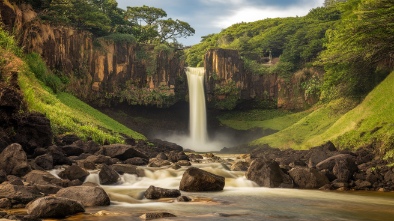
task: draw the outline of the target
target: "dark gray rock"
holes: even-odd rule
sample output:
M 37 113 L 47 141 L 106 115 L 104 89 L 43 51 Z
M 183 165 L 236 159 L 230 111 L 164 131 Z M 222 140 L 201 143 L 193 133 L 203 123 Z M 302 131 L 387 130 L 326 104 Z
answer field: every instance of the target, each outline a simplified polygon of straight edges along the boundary
M 124 161 L 125 164 L 129 164 L 139 166 L 147 165 L 148 164 L 148 160 L 144 158 L 138 157 L 134 157 L 129 159 L 128 159 Z
M 44 197 L 35 200 L 30 203 L 26 206 L 27 213 L 34 216 L 42 218 L 61 218 L 72 215 L 82 212 L 86 212 L 82 204 L 74 200 L 58 197 Z
M 177 196 L 177 201 L 180 202 L 189 202 L 193 200 L 189 197 L 187 196 L 179 196 L 178 198 Z
M 62 171 L 57 175 L 63 179 L 76 180 L 76 179 L 81 181 L 83 182 L 90 173 L 84 169 L 76 165 L 71 165 L 73 166 L 68 167 L 63 171 Z
M 84 149 L 76 144 L 74 143 L 70 145 L 68 145 L 61 147 L 62 151 L 64 152 L 66 156 L 78 156 L 82 154 L 83 152 L 84 154 Z
M 99 171 L 99 176 L 100 184 L 104 185 L 108 185 L 117 183 L 120 179 L 120 177 L 118 173 L 114 170 L 108 166 L 104 164 L 102 167 L 100 173 Z
M 0 198 L 0 208 L 4 209 L 8 209 L 12 208 L 12 204 L 10 200 L 7 198 Z
M 117 144 L 113 144 L 111 145 L 106 145 L 101 147 L 100 151 L 98 151 L 98 154 L 100 154 L 111 157 L 112 158 L 116 158 L 123 161 L 134 157 L 140 157 L 145 159 L 149 158 L 144 154 L 132 146 L 131 145 Z
M 72 165 L 72 161 L 68 158 L 67 157 L 64 153 L 60 147 L 55 146 L 51 146 L 47 149 L 49 154 L 52 155 L 53 159 L 53 164 L 56 165 Z
M 16 143 L 15 143 L 6 147 L 0 154 L 0 167 L 6 174 L 11 175 L 22 176 L 28 173 L 31 169 L 28 163 L 26 154 L 21 145 Z
M 329 181 L 327 177 L 323 174 L 317 170 L 312 168 L 294 168 L 289 171 L 290 178 L 291 177 L 292 178 L 296 186 L 303 189 L 314 189 L 322 187 L 327 184 L 329 184 Z
M 48 154 L 44 154 L 44 155 L 37 156 L 34 161 L 36 165 L 37 165 L 45 170 L 49 170 L 53 169 L 53 158 L 52 156 Z
M 272 160 L 266 160 L 257 158 L 252 162 L 246 173 L 246 178 L 255 182 L 260 186 L 265 187 L 276 187 L 293 188 L 293 182 L 291 178 L 280 169 L 279 165 L 276 161 Z
M 153 186 L 151 185 L 145 192 L 144 194 L 145 198 L 150 199 L 170 198 L 175 198 L 180 196 L 181 194 L 179 190 L 175 189 L 166 189 L 158 187 Z
M 181 180 L 179 189 L 183 191 L 191 192 L 210 191 L 222 191 L 224 187 L 225 183 L 225 178 L 208 172 L 194 167 L 189 167 L 184 173 Z
M 315 147 L 310 149 L 308 154 L 307 157 L 309 158 L 308 165 L 310 168 L 314 167 L 319 163 L 324 160 L 334 155 L 338 154 L 338 152 L 333 143 L 329 141 L 329 142 L 326 143 L 320 146 Z
M 80 202 L 83 206 L 87 207 L 96 206 L 106 206 L 110 205 L 110 199 L 106 192 L 105 193 L 104 189 L 98 186 L 72 186 L 74 187 L 70 187 L 59 190 L 56 194 L 57 197 L 61 197 L 71 199 Z

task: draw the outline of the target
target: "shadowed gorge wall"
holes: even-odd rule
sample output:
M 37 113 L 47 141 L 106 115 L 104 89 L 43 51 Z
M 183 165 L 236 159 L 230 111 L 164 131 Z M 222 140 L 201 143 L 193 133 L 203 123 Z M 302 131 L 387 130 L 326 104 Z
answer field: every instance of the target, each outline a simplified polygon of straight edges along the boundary
M 41 55 L 53 71 L 59 75 L 65 75 L 69 80 L 68 90 L 84 100 L 99 105 L 110 105 L 123 102 L 152 106 L 169 106 L 184 98 L 186 93 L 186 77 L 184 71 L 184 63 L 181 57 L 184 52 L 172 50 L 160 50 L 151 45 L 143 45 L 134 43 L 118 42 L 102 38 L 96 39 L 91 33 L 84 31 L 62 26 L 54 26 L 41 21 L 31 7 L 26 5 L 16 6 L 11 4 L 7 1 L 0 2 L 1 19 L 8 31 L 12 32 L 18 37 L 21 44 L 27 52 L 35 52 Z
M 312 89 L 320 78 L 320 74 L 312 70 L 305 69 L 293 74 L 290 79 L 285 79 L 275 74 L 260 75 L 251 73 L 245 69 L 243 61 L 236 50 L 220 49 L 210 49 L 205 56 L 205 65 L 206 73 L 205 78 L 207 99 L 210 105 L 220 109 L 232 109 L 238 104 L 244 103 L 249 107 L 274 107 L 288 109 L 303 109 L 317 102 L 319 98 Z

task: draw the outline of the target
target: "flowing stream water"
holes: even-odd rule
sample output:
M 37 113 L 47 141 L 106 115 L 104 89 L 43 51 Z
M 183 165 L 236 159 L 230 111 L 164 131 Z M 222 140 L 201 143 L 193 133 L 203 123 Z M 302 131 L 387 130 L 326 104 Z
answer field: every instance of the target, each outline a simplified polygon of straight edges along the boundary
M 194 163 L 193 166 L 226 177 L 224 190 L 219 192 L 180 192 L 192 198 L 192 202 L 178 202 L 174 199 L 149 200 L 142 197 L 144 192 L 151 184 L 157 187 L 173 189 L 179 189 L 179 184 L 186 167 L 176 170 L 168 168 L 157 169 L 144 167 L 139 168 L 145 172 L 144 178 L 129 174 L 122 175 L 121 180 L 117 185 L 102 185 L 111 198 L 111 205 L 107 207 L 86 208 L 86 213 L 70 217 L 65 220 L 99 220 L 105 221 L 114 220 L 118 221 L 129 220 L 141 220 L 140 215 L 150 212 L 170 212 L 178 217 L 158 219 L 160 220 L 256 220 L 279 221 L 297 220 L 312 221 L 318 220 L 337 221 L 392 221 L 394 217 L 394 193 L 356 191 L 343 192 L 329 191 L 267 188 L 259 187 L 253 182 L 246 179 L 243 172 L 229 171 L 226 166 L 220 163 Z M 87 177 L 86 181 L 99 183 L 97 171 L 91 171 L 91 175 Z M 221 156 L 224 160 L 227 156 Z

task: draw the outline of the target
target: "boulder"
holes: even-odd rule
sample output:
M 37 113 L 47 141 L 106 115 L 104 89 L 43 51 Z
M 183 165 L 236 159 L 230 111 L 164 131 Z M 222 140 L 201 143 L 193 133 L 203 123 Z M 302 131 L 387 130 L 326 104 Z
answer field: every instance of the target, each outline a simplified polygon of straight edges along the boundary
M 178 164 L 180 166 L 191 166 L 191 165 L 190 161 L 186 160 L 180 160 L 175 164 Z
M 76 179 L 81 181 L 83 182 L 90 173 L 84 169 L 76 165 L 71 165 L 73 166 L 68 167 L 63 171 L 62 171 L 57 175 L 63 179 L 76 180 Z
M 8 198 L 14 204 L 26 204 L 35 199 L 42 196 L 42 195 L 36 188 L 32 186 L 14 185 L 7 183 L 0 185 L 0 199 L 3 198 Z
M 149 160 L 149 164 L 146 166 L 151 167 L 160 167 L 167 166 L 171 165 L 171 162 L 167 160 L 162 160 L 154 158 L 152 158 Z
M 320 170 L 327 170 L 331 172 L 331 171 L 338 181 L 343 182 L 348 182 L 348 180 L 352 178 L 353 174 L 358 170 L 357 166 L 355 163 L 355 157 L 351 155 L 347 154 L 339 154 L 328 158 L 321 162 L 316 165 L 316 168 Z
M 108 185 L 117 183 L 120 179 L 120 177 L 118 173 L 114 170 L 108 166 L 104 164 L 103 165 L 100 172 L 99 171 L 99 176 L 100 184 L 104 185 Z
M 12 208 L 12 204 L 10 200 L 7 198 L 0 198 L 0 208 L 4 209 L 8 209 Z
M 210 191 L 222 191 L 225 185 L 225 178 L 197 168 L 195 167 L 189 167 L 184 173 L 181 180 L 179 189 L 183 191 L 191 192 Z
M 15 132 L 16 132 L 17 136 L 15 136 L 15 142 L 20 143 L 28 154 L 33 154 L 35 148 L 42 147 L 49 147 L 52 143 L 53 137 L 52 130 L 49 119 L 44 115 L 40 113 L 30 113 L 23 116 L 19 119 L 18 126 Z
M 61 218 L 72 215 L 82 212 L 86 212 L 82 204 L 74 200 L 58 197 L 44 197 L 35 200 L 30 203 L 26 206 L 27 212 L 28 214 L 42 218 Z
M 63 187 L 53 184 L 48 184 L 44 185 L 38 184 L 33 185 L 35 186 L 35 187 L 39 192 L 44 194 L 45 195 L 49 195 L 56 194 L 59 190 L 63 188 Z
M 21 178 L 13 175 L 9 175 L 8 174 L 7 179 L 10 184 L 17 185 L 24 185 L 24 184 Z
M 65 186 L 67 186 L 67 182 L 60 179 L 56 177 L 47 171 L 34 170 L 25 175 L 24 177 L 25 181 L 31 184 L 36 185 L 51 185 L 51 184 L 64 187 Z
M 44 155 L 37 156 L 34 161 L 36 165 L 37 165 L 43 169 L 45 170 L 49 170 L 53 169 L 53 158 L 52 156 L 48 154 L 44 154 Z
M 111 165 L 112 163 L 111 158 L 107 156 L 101 155 L 90 155 L 92 156 L 88 156 L 84 161 L 87 163 L 100 164 L 104 164 Z
M 189 197 L 187 196 L 179 196 L 178 198 L 177 196 L 177 201 L 180 202 L 189 202 L 193 200 Z
M 56 165 L 72 165 L 72 161 L 68 158 L 67 157 L 64 153 L 60 147 L 54 146 L 50 146 L 47 150 L 50 155 L 52 155 L 53 159 L 53 164 Z
M 151 185 L 145 192 L 144 194 L 145 198 L 150 199 L 170 198 L 176 198 L 180 196 L 181 194 L 179 190 L 175 189 L 166 189 L 158 187 L 156 187 Z
M 59 190 L 56 194 L 57 197 L 61 197 L 71 199 L 80 202 L 83 206 L 87 207 L 96 206 L 106 206 L 110 205 L 110 199 L 106 192 L 105 193 L 104 189 L 98 186 L 72 186 L 74 187 L 69 187 Z
M 74 134 L 68 134 L 61 136 L 57 137 L 57 144 L 62 146 L 67 145 L 69 145 L 81 139 L 76 135 Z
M 235 164 L 234 162 L 230 168 L 231 171 L 247 171 L 249 166 L 249 163 L 244 161 L 236 161 Z
M 147 165 L 148 164 L 148 160 L 144 158 L 138 157 L 134 157 L 129 159 L 128 159 L 124 161 L 125 164 L 129 164 L 139 166 Z
M 161 152 L 162 153 L 160 153 L 154 158 L 158 159 L 163 160 L 168 160 L 168 158 L 166 154 Z
M 114 164 L 110 167 L 118 173 L 122 175 L 123 174 L 125 173 L 130 174 L 137 174 L 137 167 L 135 165 L 125 164 Z
M 140 218 L 146 220 L 159 219 L 172 217 L 176 217 L 176 216 L 170 213 L 166 212 L 155 212 L 153 213 L 146 213 L 140 216 Z
M 78 156 L 82 154 L 83 152 L 84 154 L 84 149 L 76 144 L 74 143 L 70 145 L 67 145 L 61 147 L 61 148 L 63 152 L 64 152 L 66 156 Z
M 147 156 L 132 146 L 131 145 L 117 144 L 111 144 L 113 145 L 108 145 L 102 146 L 98 153 L 112 158 L 116 158 L 123 161 L 134 157 L 140 157 L 145 159 L 149 158 Z
M 290 178 L 291 177 L 292 178 L 296 186 L 302 189 L 314 189 L 322 187 L 327 184 L 329 184 L 329 181 L 327 177 L 323 174 L 317 170 L 313 168 L 294 168 L 289 171 Z
M 290 177 L 281 170 L 278 163 L 273 160 L 266 160 L 258 158 L 253 161 L 252 162 L 246 173 L 246 178 L 255 182 L 260 186 L 265 187 L 278 187 L 291 188 L 293 187 L 293 183 Z
M 26 154 L 21 145 L 16 143 L 15 143 L 6 147 L 0 154 L 0 168 L 7 174 L 11 175 L 22 176 L 28 173 L 31 169 L 28 163 Z
M 328 141 L 328 142 L 320 146 L 314 147 L 309 150 L 308 155 L 309 160 L 308 161 L 308 165 L 310 168 L 314 167 L 319 163 L 324 160 L 334 155 L 338 154 L 337 150 L 332 142 Z

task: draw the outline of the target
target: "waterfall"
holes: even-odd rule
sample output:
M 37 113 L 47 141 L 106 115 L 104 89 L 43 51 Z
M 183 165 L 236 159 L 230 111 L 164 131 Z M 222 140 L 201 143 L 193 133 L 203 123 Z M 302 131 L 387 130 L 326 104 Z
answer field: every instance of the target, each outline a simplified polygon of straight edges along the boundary
M 208 135 L 207 134 L 206 106 L 205 104 L 204 81 L 204 68 L 195 68 L 187 67 L 186 72 L 188 81 L 189 93 L 189 105 L 190 109 L 189 118 L 189 127 L 190 131 L 191 145 L 198 150 L 206 144 Z

